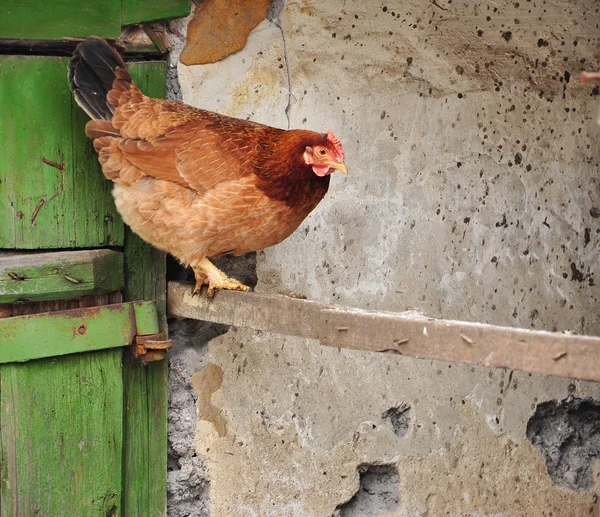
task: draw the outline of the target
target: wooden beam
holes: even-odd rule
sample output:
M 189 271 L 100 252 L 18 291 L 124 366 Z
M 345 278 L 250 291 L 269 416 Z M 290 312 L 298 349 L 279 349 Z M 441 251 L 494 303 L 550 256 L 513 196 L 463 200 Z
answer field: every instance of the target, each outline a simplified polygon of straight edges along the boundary
M 167 501 L 167 417 L 168 395 L 167 382 L 168 360 L 158 361 L 145 365 L 132 354 L 130 350 L 125 350 L 123 358 L 123 379 L 125 412 L 124 417 L 123 468 L 123 484 L 122 499 L 119 514 L 128 517 L 165 516 Z M 156 300 L 159 327 L 156 331 L 166 331 L 166 257 L 164 253 L 144 242 L 128 228 L 125 235 L 125 270 L 126 286 L 123 293 L 126 300 Z M 129 66 L 133 79 L 143 93 L 151 97 L 166 97 L 166 62 L 138 62 Z
M 71 299 L 85 296 L 103 294 L 119 290 L 124 286 L 123 263 L 123 253 L 101 248 L 100 250 L 90 250 L 38 253 L 1 252 L 0 257 L 0 303 L 26 302 L 37 301 Z
M 170 282 L 168 286 L 168 313 L 171 317 L 196 319 L 240 327 L 319 340 L 323 345 L 377 352 L 393 353 L 425 359 L 433 359 L 491 367 L 501 367 L 556 376 L 600 381 L 600 338 L 529 330 L 465 322 L 433 319 L 412 313 L 396 313 L 361 310 L 268 294 L 219 291 L 212 300 L 203 295 L 192 297 L 192 284 Z
M 0 364 L 26 361 L 48 357 L 113 348 L 118 348 L 131 345 L 136 334 L 138 324 L 141 329 L 148 328 L 153 329 L 152 324 L 156 325 L 157 320 L 155 302 L 137 302 L 69 310 L 58 313 L 48 313 L 20 316 L 0 319 Z

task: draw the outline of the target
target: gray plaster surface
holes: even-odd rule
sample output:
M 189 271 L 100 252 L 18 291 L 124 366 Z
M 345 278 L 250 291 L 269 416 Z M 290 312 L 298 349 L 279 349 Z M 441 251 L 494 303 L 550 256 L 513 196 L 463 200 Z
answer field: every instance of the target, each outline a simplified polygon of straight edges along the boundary
M 595 70 L 600 57 L 599 4 L 591 0 L 516 1 L 301 1 L 278 2 L 242 51 L 216 64 L 177 68 L 182 98 L 192 105 L 285 128 L 332 129 L 344 143 L 350 175 L 333 177 L 329 194 L 292 237 L 280 245 L 256 254 L 257 289 L 266 292 L 293 291 L 319 301 L 371 309 L 424 311 L 428 316 L 599 335 L 598 303 L 600 219 L 598 89 L 577 83 L 580 69 Z M 178 517 L 456 516 L 598 516 L 599 471 L 592 425 L 568 400 L 600 400 L 599 384 L 529 374 L 327 348 L 315 342 L 236 329 L 209 340 L 225 330 L 174 323 L 175 348 L 171 353 L 169 516 Z M 568 434 L 582 441 L 582 446 L 556 455 Z M 242 263 L 240 274 L 253 275 L 253 264 Z

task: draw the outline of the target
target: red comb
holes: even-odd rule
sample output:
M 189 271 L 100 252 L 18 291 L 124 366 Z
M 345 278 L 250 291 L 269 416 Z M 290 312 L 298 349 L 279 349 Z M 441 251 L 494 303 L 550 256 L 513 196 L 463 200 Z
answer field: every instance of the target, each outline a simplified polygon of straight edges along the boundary
M 335 136 L 331 130 L 332 129 L 329 129 L 327 135 L 327 139 L 330 143 L 332 146 L 335 152 L 338 156 L 340 160 L 344 161 L 344 153 L 342 145 L 339 139 Z

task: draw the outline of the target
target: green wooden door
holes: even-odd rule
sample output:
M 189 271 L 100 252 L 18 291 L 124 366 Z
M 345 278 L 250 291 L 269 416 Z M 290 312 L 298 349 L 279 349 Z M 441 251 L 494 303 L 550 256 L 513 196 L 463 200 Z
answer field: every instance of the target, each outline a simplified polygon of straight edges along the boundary
M 111 184 L 101 174 L 96 155 L 83 130 L 87 117 L 73 101 L 67 82 L 67 57 L 0 54 L 0 517 L 111 517 L 158 517 L 166 514 L 166 453 L 167 360 L 145 363 L 135 356 L 135 333 L 154 334 L 165 330 L 165 257 L 124 228 L 110 195 Z M 72 0 L 43 4 L 7 0 L 0 7 L 0 47 L 13 48 L 13 38 L 50 39 L 96 35 L 116 38 L 123 24 L 187 13 L 190 2 L 171 0 L 152 7 L 136 0 L 79 2 Z M 165 96 L 166 70 L 164 61 L 131 63 L 133 79 L 147 95 Z M 131 300 L 154 300 L 153 328 L 136 326 Z
M 5 516 L 81 516 L 164 515 L 164 496 L 160 493 L 145 499 L 139 494 L 133 501 L 127 500 L 124 488 L 133 472 L 125 462 L 127 441 L 124 413 L 128 412 L 122 347 L 134 345 L 141 335 L 158 333 L 159 327 L 155 302 L 137 302 L 0 319 L 0 465 L 0 515 Z M 160 443 L 164 424 L 164 383 L 153 381 L 156 393 L 145 394 L 146 401 L 157 406 L 150 417 L 148 429 L 157 431 L 155 437 Z M 164 474 L 161 469 L 154 469 L 158 488 Z

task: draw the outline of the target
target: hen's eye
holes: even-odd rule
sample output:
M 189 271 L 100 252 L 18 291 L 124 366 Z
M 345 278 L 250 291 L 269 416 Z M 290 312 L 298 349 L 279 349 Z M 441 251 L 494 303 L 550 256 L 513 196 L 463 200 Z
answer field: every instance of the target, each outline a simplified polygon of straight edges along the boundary
M 326 150 L 324 148 L 320 148 L 318 151 L 318 154 L 322 156 L 325 156 L 326 154 Z

